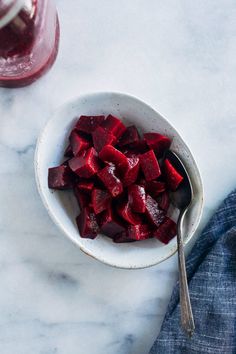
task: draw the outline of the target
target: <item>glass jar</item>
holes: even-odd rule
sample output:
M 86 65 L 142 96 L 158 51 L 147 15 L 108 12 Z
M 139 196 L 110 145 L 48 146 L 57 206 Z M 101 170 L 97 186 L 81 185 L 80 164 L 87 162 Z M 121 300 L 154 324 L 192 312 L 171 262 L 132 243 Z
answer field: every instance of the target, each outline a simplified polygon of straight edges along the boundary
M 0 86 L 5 87 L 20 87 L 28 85 L 35 81 L 51 67 L 57 56 L 59 40 L 59 24 L 56 9 L 53 0 L 0 0 Z

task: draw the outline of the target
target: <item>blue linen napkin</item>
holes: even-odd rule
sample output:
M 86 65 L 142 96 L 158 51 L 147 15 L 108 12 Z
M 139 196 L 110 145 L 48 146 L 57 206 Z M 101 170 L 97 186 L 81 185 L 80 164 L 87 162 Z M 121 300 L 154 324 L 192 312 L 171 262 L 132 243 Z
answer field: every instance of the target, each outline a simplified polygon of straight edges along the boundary
M 187 270 L 191 302 L 196 326 L 195 333 L 191 339 L 187 338 L 180 325 L 179 287 L 178 282 L 174 290 L 160 332 L 155 342 L 150 351 L 151 354 L 236 354 L 236 190 L 227 197 L 209 223 L 197 241 L 187 260 Z

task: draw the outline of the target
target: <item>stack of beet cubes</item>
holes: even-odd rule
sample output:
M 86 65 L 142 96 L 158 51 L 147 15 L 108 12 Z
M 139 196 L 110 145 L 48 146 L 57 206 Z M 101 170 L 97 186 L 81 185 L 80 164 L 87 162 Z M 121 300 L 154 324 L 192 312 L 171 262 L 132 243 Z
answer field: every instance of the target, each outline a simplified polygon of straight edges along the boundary
M 171 140 L 167 137 L 157 133 L 145 133 L 141 139 L 137 129 L 134 125 L 127 127 L 116 117 L 109 115 L 108 117 L 102 116 L 81 116 L 78 120 L 69 137 L 69 145 L 64 155 L 68 158 L 61 166 L 49 168 L 48 183 L 50 189 L 73 189 L 80 208 L 80 213 L 76 220 L 81 237 L 94 239 L 99 232 L 111 238 L 116 242 L 126 242 L 137 241 L 152 238 L 156 238 L 166 244 L 176 235 L 176 223 L 166 216 L 169 206 L 169 191 L 175 191 L 183 179 L 170 162 L 162 156 L 171 144 Z

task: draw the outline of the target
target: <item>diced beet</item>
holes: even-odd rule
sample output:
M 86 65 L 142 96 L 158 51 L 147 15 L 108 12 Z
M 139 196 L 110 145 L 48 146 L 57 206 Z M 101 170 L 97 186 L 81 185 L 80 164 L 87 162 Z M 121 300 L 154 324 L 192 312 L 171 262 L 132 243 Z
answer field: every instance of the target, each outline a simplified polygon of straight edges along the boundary
M 123 172 L 128 168 L 128 161 L 126 156 L 121 152 L 111 145 L 105 145 L 99 154 L 99 158 L 105 162 L 112 163 L 116 166 L 118 171 L 122 173 Z
M 140 167 L 140 162 L 138 157 L 136 156 L 128 158 L 128 167 L 123 177 L 123 182 L 124 186 L 128 186 L 136 182 L 138 175 Z
M 168 159 L 165 159 L 164 164 L 164 171 L 166 178 L 168 186 L 172 191 L 174 191 L 178 188 L 180 184 L 183 180 L 183 177 L 181 176 L 170 162 Z
M 74 131 L 75 132 L 81 137 L 88 141 L 89 141 L 91 147 L 93 142 L 92 139 L 92 135 L 88 133 L 82 132 L 84 131 L 79 131 L 75 128 L 73 128 L 69 137 L 69 140 L 71 135 Z
M 177 226 L 175 222 L 174 221 L 167 217 L 166 216 L 163 222 L 155 232 L 153 232 L 153 236 L 158 239 L 165 244 L 168 244 L 171 239 L 176 236 L 177 232 Z
M 94 147 L 97 152 L 100 152 L 104 146 L 109 145 L 114 145 L 117 139 L 116 138 L 113 134 L 101 127 L 97 127 L 95 131 L 92 134 Z
M 92 204 L 95 214 L 99 214 L 100 213 L 108 208 L 111 202 L 111 197 L 110 193 L 104 190 L 99 189 L 95 188 L 92 192 Z
M 84 207 L 86 208 L 82 209 L 80 214 L 76 219 L 81 238 L 87 238 L 94 239 L 99 231 L 99 227 L 97 223 L 96 217 L 91 207 Z
M 171 140 L 166 136 L 162 135 L 158 133 L 146 133 L 145 132 L 144 137 L 150 149 L 153 149 L 158 157 L 158 158 L 162 157 L 165 151 L 169 149 L 171 144 Z
M 77 185 L 80 190 L 86 193 L 91 193 L 92 190 L 94 186 L 94 181 L 90 180 L 82 180 L 80 179 Z
M 128 190 L 128 194 L 129 202 L 130 206 L 134 212 L 140 213 L 144 213 L 146 209 L 146 196 L 144 187 L 138 185 L 132 184 L 134 185 L 129 186 Z
M 99 225 L 101 228 L 101 232 L 109 237 L 113 238 L 114 242 L 132 242 L 147 239 L 153 236 L 166 243 L 176 235 L 176 223 L 165 216 L 170 204 L 169 190 L 176 190 L 183 178 L 171 163 L 166 155 L 162 160 L 163 167 L 161 171 L 158 161 L 170 147 L 172 141 L 167 137 L 157 133 L 145 133 L 143 139 L 140 138 L 137 128 L 133 125 L 126 128 L 122 121 L 112 115 L 106 116 L 86 116 L 82 115 L 72 130 L 69 138 L 70 143 L 65 152 L 67 160 L 57 167 L 49 169 L 48 178 L 49 188 L 60 189 L 74 188 L 74 193 L 82 213 L 76 219 L 81 237 L 94 239 L 99 231 Z
M 118 146 L 120 147 L 128 145 L 135 143 L 137 143 L 139 140 L 139 134 L 137 129 L 134 125 L 132 126 L 127 127 L 125 131 L 120 138 L 118 142 Z
M 69 158 L 73 157 L 73 152 L 70 144 L 69 144 L 66 149 L 64 155 L 64 156 Z
M 112 238 L 117 234 L 121 233 L 121 232 L 125 231 L 125 226 L 123 222 L 114 214 L 111 207 L 110 207 L 105 211 L 104 211 L 101 217 L 100 225 L 101 227 L 101 232 L 105 235 Z
M 168 208 L 169 210 L 170 200 L 169 193 L 166 191 L 165 191 L 159 195 L 157 199 L 158 204 L 161 209 L 167 212 Z
M 62 162 L 60 166 L 62 166 L 66 167 L 67 170 L 69 174 L 70 182 L 70 186 L 72 187 L 77 184 L 79 179 L 78 175 L 77 175 L 71 171 L 71 169 L 69 167 L 69 163 L 70 159 L 68 159 L 63 162 Z
M 156 181 L 148 181 L 150 182 L 146 182 L 146 191 L 154 198 L 158 196 L 158 195 L 166 190 L 166 184 L 164 182 Z
M 140 216 L 137 214 L 133 213 L 130 206 L 128 202 L 121 203 L 123 204 L 118 205 L 117 210 L 119 215 L 130 224 L 134 225 L 139 224 L 140 224 L 142 220 Z
M 134 153 L 131 149 L 129 152 L 128 151 L 126 156 L 129 158 L 134 159 L 139 159 L 139 154 Z
M 74 194 L 77 200 L 80 210 L 81 210 L 86 207 L 89 206 L 90 206 L 91 200 L 90 201 L 90 196 L 87 194 L 81 191 L 78 187 L 78 185 L 74 187 Z
M 151 150 L 141 155 L 140 156 L 140 161 L 141 167 L 145 176 L 145 178 L 148 182 L 149 181 L 153 180 L 157 178 L 161 175 L 161 172 L 158 161 L 155 155 L 153 150 Z
M 113 197 L 115 197 L 122 193 L 123 191 L 123 187 L 122 183 L 118 177 L 115 174 L 116 169 L 114 165 L 108 165 L 97 173 L 98 176 L 106 187 Z
M 163 222 L 165 215 L 164 211 L 160 209 L 158 203 L 149 195 L 147 195 L 146 200 L 146 214 L 150 222 L 156 226 L 157 227 Z
M 130 150 L 134 152 L 132 153 L 138 154 L 142 154 L 150 150 L 149 149 L 149 148 L 145 140 L 144 139 L 140 139 L 140 140 L 134 143 L 129 146 Z
M 131 225 L 129 226 L 127 231 L 128 237 L 129 238 L 137 241 L 147 239 L 151 237 L 152 231 L 149 225 L 143 224 L 139 224 L 141 225 Z
M 101 125 L 104 128 L 118 138 L 123 134 L 126 129 L 125 125 L 116 117 L 111 115 L 109 115 L 106 119 Z
M 76 156 L 83 151 L 87 149 L 91 146 L 89 141 L 82 136 L 77 133 L 76 131 L 72 131 L 72 132 L 69 139 L 70 139 L 70 145 L 74 156 Z
M 96 173 L 99 169 L 99 164 L 97 154 L 94 148 L 92 146 L 92 148 L 73 158 L 69 161 L 69 166 L 73 172 L 74 172 L 80 176 L 80 177 L 89 178 Z
M 122 243 L 135 242 L 135 240 L 134 239 L 130 239 L 128 236 L 128 232 L 126 231 L 124 231 L 116 235 L 115 236 L 113 239 L 114 242 L 117 243 Z
M 147 239 L 151 237 L 152 232 L 149 226 L 144 224 L 141 224 L 137 225 L 129 225 L 126 231 L 124 231 L 116 235 L 113 240 L 116 243 L 122 243 L 138 241 Z
M 51 168 L 49 168 L 48 173 L 48 187 L 51 189 L 68 189 L 72 187 L 71 171 L 70 170 L 67 166 L 63 164 L 63 165 L 57 167 Z
M 82 115 L 77 122 L 75 128 L 80 131 L 82 131 L 86 133 L 91 133 L 106 120 L 104 115 L 94 116 L 86 116 Z
M 148 151 L 149 151 L 149 149 L 145 141 L 145 148 L 141 145 L 143 145 L 143 140 L 139 140 L 138 142 L 133 144 L 124 146 L 122 147 L 118 147 L 118 149 L 128 157 L 139 156 L 139 155 L 144 153 Z M 136 144 L 137 148 L 135 146 Z

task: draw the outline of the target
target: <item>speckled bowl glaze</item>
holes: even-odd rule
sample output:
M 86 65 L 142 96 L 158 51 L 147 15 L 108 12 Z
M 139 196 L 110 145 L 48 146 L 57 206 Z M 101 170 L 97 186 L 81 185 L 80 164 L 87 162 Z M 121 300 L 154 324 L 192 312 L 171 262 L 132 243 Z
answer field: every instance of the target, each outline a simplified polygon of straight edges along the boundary
M 60 164 L 63 160 L 63 153 L 67 144 L 68 135 L 78 116 L 87 115 L 112 114 L 121 118 L 126 125 L 135 124 L 142 132 L 159 132 L 168 136 L 173 140 L 171 149 L 179 154 L 189 173 L 193 184 L 194 194 L 194 200 L 185 219 L 184 229 L 185 233 L 185 244 L 191 239 L 200 221 L 203 205 L 203 189 L 201 177 L 195 161 L 189 149 L 179 134 L 171 124 L 157 112 L 148 105 L 138 99 L 126 94 L 109 92 L 91 93 L 79 97 L 59 108 L 48 122 L 38 140 L 35 156 L 35 170 L 37 186 L 43 202 L 51 218 L 70 240 L 74 242 L 83 252 L 107 264 L 117 267 L 130 269 L 148 267 L 159 263 L 165 260 L 175 253 L 177 248 L 175 237 L 167 246 L 155 239 L 125 244 L 115 244 L 107 237 L 100 235 L 94 240 L 84 239 L 80 237 L 75 221 L 76 217 L 79 213 L 78 205 L 72 192 L 64 191 L 49 191 L 47 182 L 48 168 Z M 176 209 L 169 212 L 171 217 L 176 218 Z

